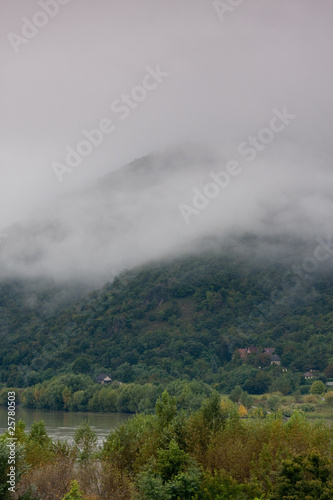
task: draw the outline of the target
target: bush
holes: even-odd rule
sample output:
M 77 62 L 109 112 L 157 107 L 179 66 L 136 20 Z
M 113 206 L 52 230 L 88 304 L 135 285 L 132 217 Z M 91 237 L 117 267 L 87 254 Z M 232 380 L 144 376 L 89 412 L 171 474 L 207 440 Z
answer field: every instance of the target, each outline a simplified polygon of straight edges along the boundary
M 283 461 L 278 475 L 277 482 L 274 489 L 272 500 L 316 500 L 333 498 L 332 465 L 327 457 L 321 457 L 319 453 L 313 452 L 312 453 L 299 455 Z
M 324 394 L 326 389 L 325 385 L 322 381 L 318 380 L 314 382 L 313 383 L 311 386 L 310 393 L 313 394 L 320 395 Z
M 268 398 L 267 403 L 268 408 L 272 411 L 276 411 L 279 407 L 280 401 L 280 397 L 276 395 L 272 395 L 272 396 Z
M 326 403 L 330 405 L 331 404 L 333 404 L 333 391 L 330 391 L 325 394 L 325 399 Z
M 79 490 L 79 486 L 76 480 L 74 480 L 71 484 L 71 488 L 70 492 L 63 497 L 63 500 L 84 500 L 83 495 L 82 497 L 83 493 Z
M 315 395 L 311 394 L 312 395 L 308 395 L 304 397 L 305 404 L 306 403 L 316 403 L 317 401 L 317 397 Z
M 230 392 L 229 397 L 229 398 L 232 402 L 237 403 L 241 401 L 241 398 L 244 392 L 242 388 L 238 385 Z

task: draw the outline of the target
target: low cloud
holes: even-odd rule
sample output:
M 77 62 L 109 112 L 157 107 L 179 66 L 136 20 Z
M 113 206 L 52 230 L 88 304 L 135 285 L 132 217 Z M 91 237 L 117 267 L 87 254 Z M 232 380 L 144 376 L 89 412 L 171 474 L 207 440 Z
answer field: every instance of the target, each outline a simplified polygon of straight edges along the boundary
M 218 172 L 228 163 L 227 159 L 205 149 L 187 145 L 145 157 L 95 183 L 92 187 L 68 195 L 50 205 L 42 212 L 33 214 L 30 220 L 9 228 L 8 235 L 0 250 L 0 269 L 3 276 L 33 276 L 44 275 L 63 280 L 71 278 L 101 282 L 111 280 L 116 272 L 159 258 L 195 251 L 204 239 L 213 237 L 223 242 L 251 233 L 261 237 L 274 237 L 280 239 L 279 245 L 287 247 L 293 239 L 302 239 L 315 245 L 316 237 L 328 235 L 333 214 L 333 201 L 329 183 L 332 175 L 324 168 L 314 174 L 311 162 L 307 165 L 299 153 L 299 163 L 289 160 L 290 148 L 283 155 L 283 148 L 279 148 L 279 158 L 263 157 L 250 165 L 238 158 L 243 167 L 241 173 L 205 207 L 192 217 L 190 225 L 185 224 L 179 206 L 180 201 L 192 203 L 194 186 L 202 194 L 212 171 Z
M 331 0 L 324 0 L 318 5 L 312 0 L 263 0 L 224 2 L 233 8 L 220 17 L 216 9 L 217 2 L 202 0 L 146 0 L 98 1 L 84 0 L 58 1 L 59 8 L 27 43 L 19 46 L 17 54 L 11 45 L 9 33 L 22 34 L 22 18 L 42 24 L 41 2 L 19 0 L 6 3 L 0 21 L 0 33 L 5 42 L 0 49 L 1 92 L 6 96 L 2 105 L 0 171 L 0 232 L 8 237 L 0 237 L 0 277 L 50 275 L 61 280 L 69 278 L 108 281 L 115 271 L 154 259 L 198 249 L 203 239 L 215 237 L 221 240 L 250 233 L 263 237 L 278 237 L 280 241 L 299 238 L 315 246 L 316 237 L 326 237 L 331 231 L 332 211 L 332 159 L 333 69 L 330 63 L 333 40 L 331 25 L 333 6 Z M 116 127 L 73 168 L 56 178 L 53 162 L 65 163 L 67 146 L 74 148 L 84 139 L 82 132 L 96 129 L 104 117 L 115 118 L 110 106 L 117 100 L 122 104 L 129 94 L 141 100 L 148 67 L 158 65 L 169 76 L 122 120 L 117 115 Z M 196 208 L 192 198 L 213 181 L 210 173 L 225 171 L 230 161 L 239 163 L 240 173 L 231 177 L 227 186 Z M 273 119 L 274 109 L 281 113 L 285 108 L 295 118 L 279 132 Z M 195 207 L 186 224 L 179 205 Z

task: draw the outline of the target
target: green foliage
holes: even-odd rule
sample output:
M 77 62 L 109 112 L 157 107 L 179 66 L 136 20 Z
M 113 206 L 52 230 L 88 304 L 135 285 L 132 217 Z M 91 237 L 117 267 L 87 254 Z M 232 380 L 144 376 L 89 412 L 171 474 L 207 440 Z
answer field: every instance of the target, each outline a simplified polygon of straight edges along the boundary
M 9 470 L 8 460 L 9 456 L 9 448 L 5 445 L 7 444 L 5 440 L 0 438 L 0 497 L 4 500 L 9 499 L 8 485 L 7 481 L 8 479 L 7 474 Z
M 33 422 L 30 431 L 28 435 L 28 440 L 29 442 L 33 442 L 41 446 L 42 447 L 46 447 L 50 445 L 52 441 L 50 437 L 47 434 L 45 423 L 42 419 L 41 421 Z
M 325 385 L 322 381 L 318 380 L 314 382 L 313 383 L 311 386 L 310 393 L 312 394 L 316 394 L 321 395 L 325 393 L 326 387 L 325 389 Z
M 284 416 L 289 417 L 296 411 L 299 412 L 310 412 L 315 411 L 316 407 L 313 403 L 302 403 L 298 404 L 293 404 L 282 408 L 282 412 Z
M 280 397 L 276 395 L 271 395 L 267 400 L 267 404 L 268 408 L 272 411 L 276 411 L 279 407 L 281 398 Z
M 250 409 L 253 404 L 254 400 L 251 396 L 238 385 L 230 392 L 229 399 L 232 401 L 236 403 L 241 403 L 245 408 Z
M 62 500 L 84 500 L 83 493 L 79 490 L 79 486 L 76 480 L 74 480 L 71 484 L 71 488 L 70 492 L 66 495 L 64 496 Z
M 205 424 L 207 428 L 213 432 L 215 432 L 222 428 L 225 424 L 228 417 L 228 413 L 221 407 L 221 401 L 220 396 L 216 391 L 210 396 L 211 397 L 204 402 L 200 411 L 202 415 Z
M 146 445 L 148 448 L 148 456 L 150 456 L 151 450 L 149 447 L 149 442 L 152 437 L 156 440 L 156 416 L 139 414 L 136 415 L 127 422 L 122 423 L 114 432 L 110 433 L 103 446 L 102 457 L 114 465 L 121 470 L 127 470 L 132 475 L 137 468 L 137 463 L 141 464 L 141 456 L 144 456 Z
M 280 392 L 284 395 L 290 394 L 294 388 L 296 386 L 297 382 L 293 376 L 292 374 L 284 374 L 275 378 L 272 383 L 269 389 L 270 392 Z
M 258 486 L 247 484 L 240 484 L 224 471 L 215 471 L 214 473 L 206 472 L 203 479 L 200 490 L 196 497 L 196 500 L 252 500 L 254 494 L 258 493 Z
M 241 401 L 241 398 L 244 392 L 242 388 L 238 385 L 230 392 L 230 393 L 229 397 L 231 401 L 237 403 Z
M 148 500 L 157 498 L 176 500 L 179 498 L 191 500 L 194 494 L 198 489 L 201 481 L 201 471 L 187 453 L 180 449 L 175 440 L 171 440 L 167 448 L 157 450 L 157 459 L 154 465 L 149 465 L 142 473 L 138 475 L 137 484 L 143 498 Z
M 158 421 L 159 427 L 164 428 L 168 426 L 176 415 L 177 409 L 176 398 L 169 395 L 167 391 L 164 391 L 161 397 L 157 400 L 156 404 L 155 411 Z
M 18 473 L 17 498 L 21 500 L 51 500 L 56 497 L 68 500 L 74 499 L 105 500 L 110 498 L 128 500 L 140 499 L 197 500 L 330 500 L 333 494 L 333 468 L 332 455 L 333 427 L 323 422 L 310 423 L 301 412 L 294 412 L 286 423 L 281 416 L 262 418 L 242 419 L 238 417 L 238 405 L 226 399 L 221 400 L 215 391 L 204 401 L 201 408 L 194 413 L 177 409 L 175 397 L 164 392 L 156 403 L 156 415 L 137 414 L 109 434 L 102 450 L 96 453 L 96 436 L 85 420 L 77 431 L 73 445 L 61 442 L 53 443 L 47 435 L 43 421 L 35 423 L 29 434 L 24 431 L 24 423 L 20 422 L 17 429 L 18 443 L 19 469 L 28 473 Z M 1 498 L 6 499 L 6 464 L 9 456 L 5 445 L 7 436 L 0 436 L 0 478 Z M 304 410 L 312 403 L 304 403 L 296 405 Z
M 271 381 L 269 374 L 261 370 L 252 372 L 250 376 L 242 388 L 251 394 L 262 394 L 268 391 L 269 386 Z
M 251 394 L 264 393 L 268 389 L 285 394 L 295 390 L 300 381 L 292 378 L 289 374 L 305 371 L 310 366 L 329 375 L 333 351 L 332 334 L 333 279 L 331 273 L 314 273 L 311 290 L 302 285 L 294 297 L 286 284 L 281 283 L 281 276 L 290 269 L 290 262 L 274 263 L 263 259 L 247 258 L 225 250 L 183 257 L 172 261 L 157 263 L 124 273 L 121 280 L 106 284 L 103 288 L 87 295 L 84 290 L 62 288 L 49 282 L 9 281 L 0 285 L 0 299 L 2 306 L 0 321 L 0 382 L 13 387 L 43 386 L 44 382 L 56 376 L 65 376 L 59 387 L 49 386 L 37 401 L 33 392 L 25 392 L 25 404 L 57 409 L 71 408 L 71 397 L 80 407 L 82 393 L 73 397 L 74 393 L 88 389 L 84 381 L 76 388 L 66 375 L 73 370 L 80 377 L 105 372 L 123 383 L 162 384 L 164 389 L 171 382 L 179 378 L 202 381 L 224 392 L 228 392 L 238 385 Z M 231 360 L 236 348 L 248 345 L 274 346 L 281 357 L 283 366 L 288 367 L 288 374 L 280 376 L 260 355 L 247 364 L 236 358 Z M 286 287 L 280 292 L 289 298 L 282 305 L 269 299 L 271 291 Z
M 89 373 L 91 370 L 90 362 L 86 356 L 81 356 L 75 360 L 72 367 L 73 372 L 77 374 L 82 373 L 82 374 Z
M 328 405 L 332 405 L 333 403 L 333 391 L 330 391 L 325 394 L 325 400 Z
M 333 497 L 332 464 L 327 458 L 322 458 L 318 452 L 312 452 L 308 454 L 302 454 L 283 461 L 273 493 L 272 500 L 328 500 Z
M 74 437 L 74 441 L 80 452 L 80 458 L 82 461 L 86 461 L 92 458 L 93 455 L 96 450 L 97 442 L 97 436 L 95 431 L 91 427 L 88 420 L 83 420 L 78 428 L 76 429 Z

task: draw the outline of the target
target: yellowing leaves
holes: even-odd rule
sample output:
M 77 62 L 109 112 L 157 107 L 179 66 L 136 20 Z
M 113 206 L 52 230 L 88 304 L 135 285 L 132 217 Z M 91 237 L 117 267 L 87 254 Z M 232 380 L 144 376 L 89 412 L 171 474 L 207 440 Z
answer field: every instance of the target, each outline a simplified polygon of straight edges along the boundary
M 244 405 L 240 404 L 238 410 L 239 416 L 242 417 L 246 417 L 248 412 Z

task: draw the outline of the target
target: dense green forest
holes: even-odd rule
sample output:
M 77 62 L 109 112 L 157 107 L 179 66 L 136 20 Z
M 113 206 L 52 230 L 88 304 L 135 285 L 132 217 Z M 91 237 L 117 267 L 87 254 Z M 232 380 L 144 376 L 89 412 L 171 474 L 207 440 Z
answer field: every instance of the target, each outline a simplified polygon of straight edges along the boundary
M 164 391 L 157 401 L 154 414 L 138 414 L 127 421 L 109 435 L 101 448 L 97 447 L 97 437 L 87 421 L 83 421 L 76 431 L 73 443 L 55 442 L 47 435 L 44 421 L 33 423 L 30 431 L 26 433 L 24 422 L 18 421 L 16 428 L 16 481 L 15 494 L 8 495 L 7 475 L 9 450 L 7 446 L 8 434 L 0 435 L 0 494 L 2 499 L 32 500 L 250 500 L 330 500 L 333 496 L 333 465 L 332 452 L 333 426 L 323 421 L 311 422 L 297 411 L 286 422 L 279 411 L 266 416 L 260 413 L 250 419 L 241 416 L 240 407 L 231 401 L 222 400 L 216 391 L 203 401 L 199 409 L 195 411 L 179 409 L 176 398 Z
M 255 257 L 253 252 L 230 252 L 218 250 L 157 262 L 123 273 L 115 281 L 89 293 L 84 288 L 67 286 L 29 281 L 10 281 L 0 285 L 0 380 L 3 386 L 21 388 L 40 384 L 58 375 L 81 374 L 94 378 L 100 372 L 105 372 L 114 380 L 127 384 L 150 384 L 160 390 L 171 382 L 180 379 L 204 382 L 222 393 L 230 392 L 237 384 L 251 394 L 261 394 L 270 390 L 288 394 L 299 388 L 307 394 L 309 386 L 302 375 L 305 370 L 314 369 L 317 377 L 324 381 L 333 376 L 333 272 L 322 267 L 304 279 L 296 279 L 291 269 L 292 259 Z M 237 356 L 232 359 L 235 349 L 250 346 L 274 348 L 281 359 L 281 366 L 272 365 L 260 354 L 253 354 L 243 361 Z

